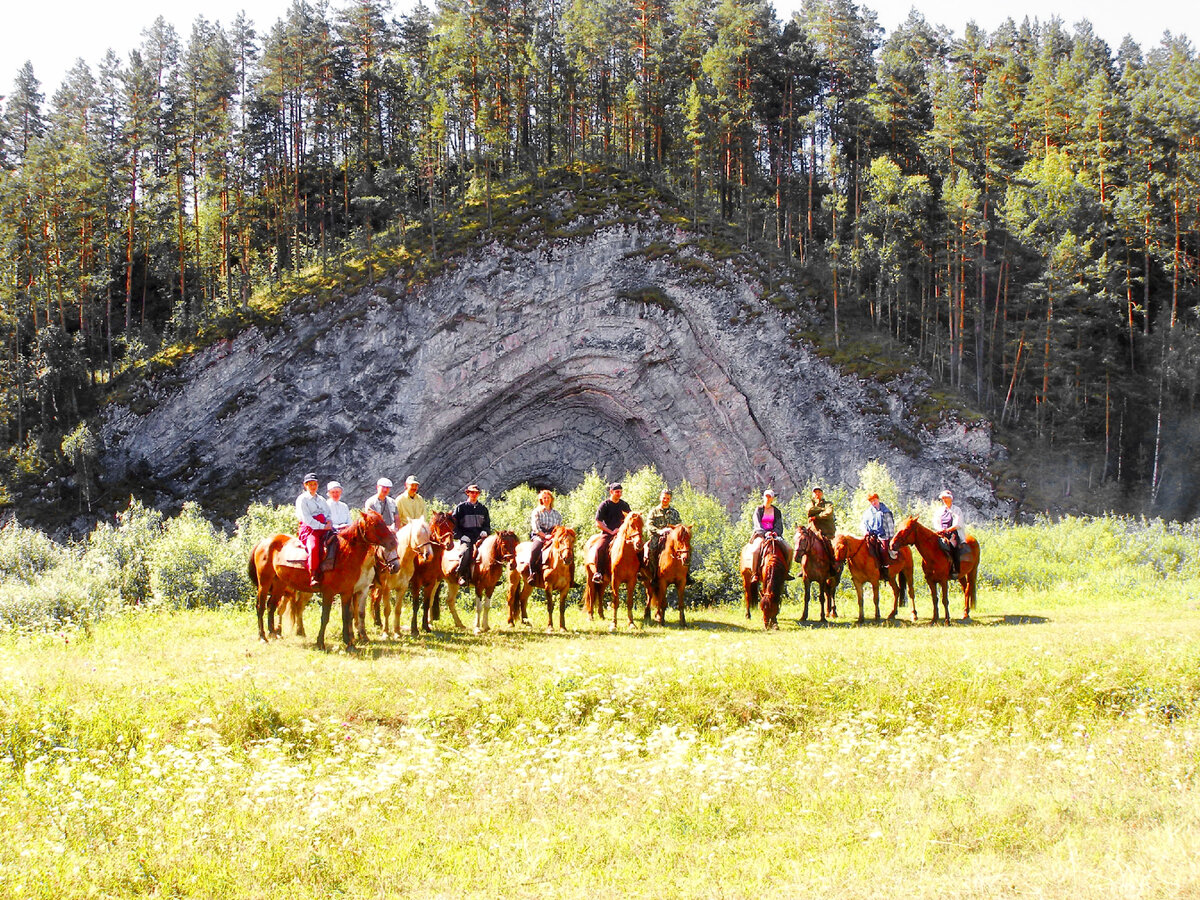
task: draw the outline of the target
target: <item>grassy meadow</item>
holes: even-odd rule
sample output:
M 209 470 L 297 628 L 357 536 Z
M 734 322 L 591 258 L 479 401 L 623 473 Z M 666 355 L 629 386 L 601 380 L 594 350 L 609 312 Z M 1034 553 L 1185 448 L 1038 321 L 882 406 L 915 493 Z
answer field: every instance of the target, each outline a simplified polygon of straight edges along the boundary
M 258 644 L 250 608 L 130 611 L 81 630 L 7 635 L 0 643 L 0 766 L 0 895 L 7 897 L 623 897 L 831 896 L 836 897 L 1175 897 L 1200 895 L 1200 580 L 1162 576 L 1150 566 L 1115 568 L 1100 557 L 1081 566 L 1085 577 L 1047 587 L 985 587 L 973 622 L 933 628 L 923 593 L 920 624 L 799 626 L 796 601 L 785 604 L 779 633 L 767 633 L 730 605 L 694 610 L 691 629 L 653 628 L 613 634 L 572 607 L 567 635 L 521 630 L 478 636 L 443 630 L 418 639 L 374 643 L 355 655 L 316 652 L 309 638 Z
M 932 627 L 928 592 L 918 574 L 918 620 L 854 626 L 857 609 L 846 581 L 838 595 L 841 618 L 825 628 L 800 624 L 795 596 L 784 603 L 778 632 L 766 633 L 737 606 L 729 560 L 745 536 L 713 503 L 683 487 L 675 495 L 698 530 L 697 593 L 720 602 L 690 610 L 690 626 L 609 631 L 571 605 L 568 634 L 544 634 L 545 606 L 531 605 L 533 628 L 476 635 L 452 630 L 446 615 L 432 636 L 373 642 L 354 653 L 315 651 L 316 609 L 306 613 L 309 636 L 258 643 L 244 556 L 261 532 L 288 523 L 288 509 L 255 508 L 226 536 L 189 508 L 170 519 L 136 505 L 78 545 L 60 547 L 30 528 L 0 528 L 0 898 L 245 897 L 249 898 L 400 897 L 1200 897 L 1200 527 L 1111 517 L 976 528 L 983 552 L 978 609 L 967 624 L 959 595 L 952 598 L 953 625 Z M 493 519 L 518 523 L 531 498 L 520 492 L 494 502 Z M 591 497 L 563 497 L 568 515 L 585 515 Z M 658 488 L 648 475 L 626 486 L 652 499 Z M 504 621 L 501 592 L 491 621 Z

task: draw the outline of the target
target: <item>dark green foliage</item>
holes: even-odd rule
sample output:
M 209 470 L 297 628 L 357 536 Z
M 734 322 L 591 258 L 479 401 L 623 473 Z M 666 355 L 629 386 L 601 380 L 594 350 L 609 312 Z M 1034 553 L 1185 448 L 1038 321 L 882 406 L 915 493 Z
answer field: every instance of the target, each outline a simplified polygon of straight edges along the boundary
M 0 115 L 0 238 L 9 267 L 0 285 L 0 422 L 10 447 L 36 446 L 46 476 L 76 477 L 80 457 L 62 442 L 95 407 L 97 383 L 144 411 L 142 379 L 163 376 L 180 357 L 252 324 L 283 327 L 282 311 L 326 305 L 365 284 L 391 296 L 454 268 L 469 248 L 495 239 L 521 250 L 655 221 L 679 227 L 678 241 L 645 244 L 639 255 L 673 263 L 696 288 L 728 286 L 735 272 L 764 283 L 763 295 L 839 363 L 865 375 L 880 356 L 853 349 L 861 332 L 886 334 L 906 347 L 959 400 L 930 400 L 936 409 L 968 403 L 1003 426 L 1090 460 L 1096 487 L 1143 494 L 1154 509 L 1187 516 L 1200 506 L 1193 479 L 1182 473 L 1198 390 L 1194 373 L 1200 262 L 1198 63 L 1190 43 L 1175 37 L 1146 52 L 1129 42 L 1115 54 L 1083 22 L 1069 33 L 1058 20 L 954 35 L 916 13 L 886 36 L 870 11 L 846 0 L 809 0 L 784 24 L 767 3 L 701 2 L 421 6 L 393 21 L 375 0 L 328 7 L 297 4 L 269 28 L 196 20 L 184 34 L 160 17 L 132 52 L 74 67 L 56 91 L 45 91 L 28 64 L 20 69 Z M 629 296 L 670 309 L 660 286 L 647 285 Z M 27 492 L 10 451 L 4 486 Z M 754 329 L 749 309 L 731 324 Z M 55 488 L 46 503 L 73 499 Z

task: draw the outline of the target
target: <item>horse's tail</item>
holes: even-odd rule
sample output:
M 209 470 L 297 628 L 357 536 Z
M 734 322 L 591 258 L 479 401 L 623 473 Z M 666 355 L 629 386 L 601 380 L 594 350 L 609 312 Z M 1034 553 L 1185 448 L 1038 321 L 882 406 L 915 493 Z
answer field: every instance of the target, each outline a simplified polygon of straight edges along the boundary
M 259 585 L 258 580 L 257 568 L 255 564 L 254 553 L 253 549 L 249 555 L 247 573 L 251 583 L 256 589 Z
M 430 614 L 433 621 L 438 621 L 440 618 L 440 598 L 442 586 L 440 578 L 435 586 L 432 598 L 430 603 L 431 607 Z

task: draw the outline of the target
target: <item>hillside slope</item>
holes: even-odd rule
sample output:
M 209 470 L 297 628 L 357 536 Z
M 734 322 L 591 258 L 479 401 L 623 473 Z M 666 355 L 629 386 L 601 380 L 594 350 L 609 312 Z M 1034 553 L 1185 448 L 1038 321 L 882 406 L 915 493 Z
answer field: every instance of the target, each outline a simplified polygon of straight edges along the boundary
M 110 407 L 103 423 L 106 480 L 156 486 L 158 503 L 193 498 L 218 512 L 235 513 L 250 499 L 289 501 L 306 470 L 343 481 L 352 499 L 369 493 L 377 476 L 419 475 L 424 493 L 454 499 L 469 480 L 495 492 L 522 482 L 570 489 L 593 467 L 607 478 L 653 463 L 672 484 L 685 479 L 734 506 L 768 484 L 788 494 L 812 480 L 852 483 L 866 460 L 887 460 L 902 490 L 930 498 L 946 485 L 974 512 L 991 515 L 1005 510 L 984 473 L 996 450 L 986 422 L 922 424 L 915 412 L 930 384 L 917 370 L 881 383 L 844 374 L 798 336 L 820 320 L 815 308 L 778 287 L 772 295 L 739 263 L 712 258 L 687 231 L 647 213 L 635 225 L 613 220 L 526 248 L 484 243 L 428 283 L 408 290 L 395 274 L 347 296 L 287 313 L 286 325 L 254 327 L 196 354 L 174 370 L 142 385 L 136 397 Z

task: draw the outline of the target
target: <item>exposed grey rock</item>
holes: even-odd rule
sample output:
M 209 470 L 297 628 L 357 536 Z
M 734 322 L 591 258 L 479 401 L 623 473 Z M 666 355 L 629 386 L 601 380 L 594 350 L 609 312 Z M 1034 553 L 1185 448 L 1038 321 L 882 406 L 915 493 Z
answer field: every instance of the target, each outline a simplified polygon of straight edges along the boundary
M 783 314 L 762 297 L 762 286 L 727 263 L 706 261 L 720 276 L 703 285 L 674 262 L 637 252 L 655 242 L 681 244 L 683 235 L 665 226 L 655 228 L 608 227 L 584 239 L 553 242 L 526 253 L 491 244 L 428 286 L 410 292 L 391 279 L 318 309 L 289 315 L 286 328 L 251 329 L 186 361 L 179 374 L 150 385 L 149 403 L 110 409 L 103 427 L 107 479 L 137 477 L 174 496 L 205 501 L 217 494 L 286 503 L 297 495 L 305 471 L 341 480 L 352 503 L 368 496 L 378 475 L 421 477 L 423 493 L 455 501 L 470 480 L 495 493 L 522 482 L 570 490 L 593 468 L 608 479 L 653 463 L 671 484 L 686 480 L 737 508 L 751 491 L 772 485 L 786 497 L 811 479 L 852 484 L 868 459 L 886 460 L 902 492 L 931 498 L 946 485 L 975 516 L 1002 511 L 983 474 L 994 448 L 987 424 L 948 425 L 931 434 L 916 424 L 911 411 L 930 383 L 916 371 L 884 387 L 843 374 L 789 332 L 807 312 Z

